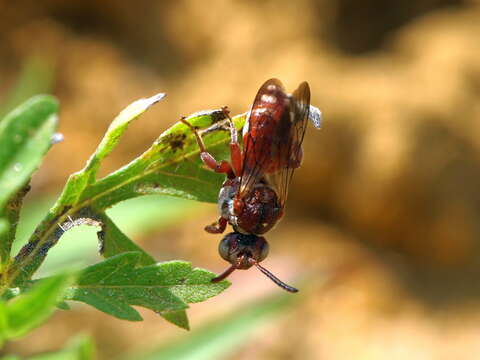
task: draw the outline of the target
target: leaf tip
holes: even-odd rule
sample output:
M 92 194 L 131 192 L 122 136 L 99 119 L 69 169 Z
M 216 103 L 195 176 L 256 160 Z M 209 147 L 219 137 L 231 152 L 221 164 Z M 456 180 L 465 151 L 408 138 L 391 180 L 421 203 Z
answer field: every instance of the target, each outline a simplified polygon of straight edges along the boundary
M 144 111 L 164 98 L 167 95 L 164 93 L 158 93 L 148 98 L 143 98 L 136 101 L 129 106 L 131 106 L 135 108 L 141 109 L 140 112 Z
M 153 96 L 148 99 L 151 103 L 151 104 L 155 104 L 157 102 L 161 100 L 165 97 L 166 97 L 166 93 L 157 93 L 157 94 Z

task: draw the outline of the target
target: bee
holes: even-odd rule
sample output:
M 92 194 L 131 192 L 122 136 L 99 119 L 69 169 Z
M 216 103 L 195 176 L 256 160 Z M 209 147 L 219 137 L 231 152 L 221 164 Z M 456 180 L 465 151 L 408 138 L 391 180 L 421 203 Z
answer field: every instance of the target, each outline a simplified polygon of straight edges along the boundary
M 227 109 L 223 109 L 229 122 L 230 138 L 230 162 L 224 160 L 218 161 L 208 152 L 201 137 L 196 129 L 184 119 L 181 120 L 194 132 L 200 151 L 200 158 L 206 166 L 216 172 L 225 174 L 226 178 L 219 192 L 218 205 L 220 216 L 217 222 L 205 227 L 208 233 L 223 233 L 229 223 L 234 231 L 229 233 L 220 241 L 219 250 L 220 256 L 231 264 L 227 270 L 211 281 L 216 282 L 223 280 L 235 270 L 240 269 L 245 270 L 254 266 L 284 290 L 297 293 L 297 289 L 284 283 L 260 264 L 268 255 L 269 245 L 262 235 L 272 229 L 283 216 L 289 186 L 294 172 L 301 164 L 303 155 L 302 144 L 309 117 L 318 129 L 321 115 L 319 110 L 310 106 L 310 89 L 307 82 L 302 82 L 292 94 L 287 94 L 279 79 L 269 79 L 261 86 L 256 96 L 243 129 L 243 148 L 239 144 L 237 131 Z

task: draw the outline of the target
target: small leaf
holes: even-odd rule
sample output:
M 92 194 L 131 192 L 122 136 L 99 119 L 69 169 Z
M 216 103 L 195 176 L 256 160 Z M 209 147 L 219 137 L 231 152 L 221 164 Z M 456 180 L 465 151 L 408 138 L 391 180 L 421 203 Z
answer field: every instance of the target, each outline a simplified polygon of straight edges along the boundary
M 131 122 L 147 110 L 149 107 L 158 102 L 165 97 L 165 94 L 159 93 L 149 98 L 137 100 L 129 105 L 128 107 L 121 111 L 119 115 L 113 120 L 96 151 L 88 162 L 84 172 L 89 174 L 90 181 L 94 181 L 96 173 L 102 160 L 111 152 L 118 143 L 120 138 L 123 134 Z
M 55 131 L 57 124 L 57 118 L 58 104 L 56 100 L 49 96 L 43 95 L 34 97 L 21 105 L 7 115 L 0 123 L 0 168 L 0 208 L 1 210 L 9 198 L 25 185 L 33 172 L 39 166 L 44 154 L 49 148 L 51 144 L 51 138 Z
M 99 219 L 102 223 L 102 230 L 97 233 L 100 245 L 100 253 L 107 258 L 126 252 L 137 252 L 141 255 L 137 265 L 149 265 L 155 263 L 155 259 L 147 253 L 127 237 L 113 222 L 105 213 L 99 213 Z
M 102 161 L 114 148 L 117 144 L 130 123 L 137 118 L 151 106 L 161 100 L 166 95 L 161 93 L 149 98 L 138 100 L 132 103 L 123 110 L 119 114 L 110 125 L 100 144 L 93 155 L 89 159 L 85 168 L 71 175 L 66 184 L 62 194 L 52 210 L 57 212 L 66 206 L 72 206 L 79 202 L 80 198 L 88 185 L 93 184 L 96 180 L 96 175 Z
M 91 305 L 102 311 L 119 318 L 134 321 L 142 320 L 137 311 L 130 306 L 134 305 L 141 306 L 162 314 L 167 311 L 176 311 L 183 310 L 188 307 L 187 303 L 203 301 L 218 294 L 228 287 L 229 283 L 225 281 L 216 284 L 209 282 L 215 275 L 199 269 L 192 269 L 190 263 L 179 261 L 161 263 L 140 267 L 141 254 L 130 252 L 112 257 L 102 262 L 89 267 L 81 273 L 76 285 L 67 292 L 66 299 L 81 301 Z M 177 322 L 173 314 L 168 318 Z M 195 296 L 191 295 L 194 291 L 199 293 Z
M 61 350 L 31 357 L 27 360 L 92 360 L 96 358 L 95 353 L 95 349 L 93 341 L 89 336 L 85 335 L 80 335 L 69 341 L 67 345 Z
M 13 202 L 16 207 L 11 209 L 4 208 L 8 201 L 27 184 L 33 172 L 37 169 L 44 155 L 51 145 L 51 138 L 55 131 L 57 124 L 57 117 L 58 105 L 55 99 L 49 96 L 36 96 L 9 113 L 0 123 L 0 216 L 5 216 L 10 219 L 10 231 L 0 234 L 0 255 L 2 263 L 8 262 L 22 196 L 18 196 Z
M 152 147 L 128 165 L 93 184 L 82 196 L 81 201 L 95 198 L 95 204 L 90 204 L 97 209 L 105 209 L 121 201 L 138 196 L 150 194 L 160 194 L 207 202 L 217 202 L 218 191 L 225 177 L 206 168 L 200 160 L 199 149 L 193 133 L 185 124 L 178 122 L 162 134 Z M 229 151 L 228 144 L 230 140 L 229 132 L 220 127 L 215 131 L 211 131 L 203 137 L 209 151 L 219 159 L 227 158 Z M 206 113 L 198 113 L 187 118 L 190 124 L 199 128 L 208 127 L 222 119 L 218 113 L 224 114 L 219 110 Z M 237 128 L 241 128 L 245 120 L 245 114 L 233 118 Z
M 56 306 L 67 287 L 71 285 L 73 281 L 73 276 L 69 274 L 64 274 L 42 280 L 37 283 L 30 289 L 6 303 L 6 327 L 2 331 L 7 339 L 14 339 L 22 336 L 45 321 L 55 310 Z
M 281 315 L 291 308 L 295 301 L 295 296 L 281 294 L 266 298 L 248 305 L 236 310 L 229 314 L 224 314 L 215 321 L 193 331 L 187 336 L 159 347 L 144 355 L 136 354 L 126 358 L 133 360 L 168 360 L 172 359 L 193 360 L 204 360 L 226 358 L 235 352 L 236 348 L 247 342 L 255 334 L 255 330 L 263 325 L 272 321 L 272 319 Z
M 171 323 L 180 327 L 186 330 L 190 330 L 189 323 L 189 321 L 185 310 L 177 310 L 175 311 L 164 311 L 159 313 L 163 318 Z

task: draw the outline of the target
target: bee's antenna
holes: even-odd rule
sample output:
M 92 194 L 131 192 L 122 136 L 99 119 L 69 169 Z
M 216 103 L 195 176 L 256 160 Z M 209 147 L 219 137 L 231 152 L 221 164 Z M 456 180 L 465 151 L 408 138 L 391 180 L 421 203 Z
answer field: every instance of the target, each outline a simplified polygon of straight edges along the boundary
M 289 292 L 295 293 L 299 290 L 295 288 L 288 285 L 279 279 L 269 271 L 263 267 L 255 261 L 254 264 L 260 271 L 270 279 L 277 285 L 283 289 Z
M 223 273 L 216 277 L 211 280 L 212 283 L 216 283 L 221 281 L 228 277 L 235 269 L 236 271 L 236 265 L 234 264 L 232 264 L 228 269 L 223 272 Z

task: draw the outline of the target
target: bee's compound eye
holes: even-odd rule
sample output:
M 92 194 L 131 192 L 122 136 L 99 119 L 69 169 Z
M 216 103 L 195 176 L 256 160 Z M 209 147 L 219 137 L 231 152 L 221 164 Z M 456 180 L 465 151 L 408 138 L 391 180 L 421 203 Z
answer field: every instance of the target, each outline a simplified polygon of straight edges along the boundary
M 262 239 L 263 240 L 259 246 L 260 246 L 260 251 L 259 258 L 256 260 L 259 262 L 263 261 L 268 255 L 269 251 L 269 247 L 268 243 L 264 240 Z
M 220 255 L 224 260 L 229 261 L 229 242 L 227 238 L 228 237 L 225 237 L 220 241 L 218 250 Z
M 236 260 L 238 249 L 238 241 L 237 239 L 239 234 L 234 232 L 228 234 L 224 236 L 224 238 L 220 241 L 218 250 L 221 257 L 225 260 L 232 263 Z

